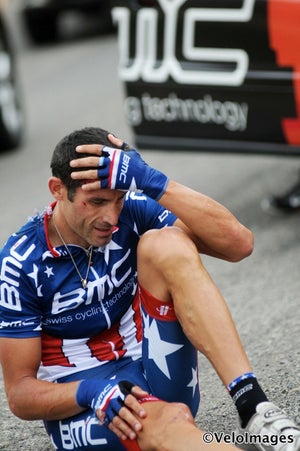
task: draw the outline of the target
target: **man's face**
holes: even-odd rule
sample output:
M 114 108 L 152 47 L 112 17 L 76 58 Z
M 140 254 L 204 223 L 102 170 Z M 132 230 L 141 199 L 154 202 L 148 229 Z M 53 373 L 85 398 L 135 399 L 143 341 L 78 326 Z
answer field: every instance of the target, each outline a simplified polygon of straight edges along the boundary
M 85 247 L 92 244 L 95 247 L 104 246 L 111 240 L 113 231 L 118 222 L 119 215 L 123 207 L 125 193 L 117 190 L 102 189 L 86 192 L 79 188 L 76 192 L 72 202 L 65 198 L 63 208 L 64 222 L 67 230 L 61 230 L 63 236 L 67 234 L 74 243 Z

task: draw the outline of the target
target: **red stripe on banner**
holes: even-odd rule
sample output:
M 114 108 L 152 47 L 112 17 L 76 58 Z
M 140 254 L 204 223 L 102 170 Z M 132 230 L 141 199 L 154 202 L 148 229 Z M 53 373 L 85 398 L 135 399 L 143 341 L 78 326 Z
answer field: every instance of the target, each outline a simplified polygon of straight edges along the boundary
M 297 118 L 283 118 L 282 123 L 283 131 L 285 135 L 287 142 L 293 145 L 300 144 L 300 79 L 296 75 L 300 70 L 300 1 L 274 0 L 268 0 L 268 23 L 270 43 L 271 48 L 276 52 L 277 62 L 279 66 L 292 66 L 294 70 L 293 81 Z

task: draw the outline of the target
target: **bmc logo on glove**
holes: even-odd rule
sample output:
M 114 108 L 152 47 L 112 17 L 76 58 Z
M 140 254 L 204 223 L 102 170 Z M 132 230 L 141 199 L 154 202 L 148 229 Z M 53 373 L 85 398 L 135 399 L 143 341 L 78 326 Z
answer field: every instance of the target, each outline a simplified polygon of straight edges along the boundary
M 125 153 L 123 153 L 123 158 L 121 164 L 121 169 L 119 177 L 120 182 L 125 183 L 126 183 L 126 179 L 129 166 L 130 157 Z

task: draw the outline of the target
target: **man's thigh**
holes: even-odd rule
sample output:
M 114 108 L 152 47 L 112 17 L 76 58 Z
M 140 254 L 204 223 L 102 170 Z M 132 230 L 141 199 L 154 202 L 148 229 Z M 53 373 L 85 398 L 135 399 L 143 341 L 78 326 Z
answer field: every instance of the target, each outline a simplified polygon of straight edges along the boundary
M 92 410 L 88 409 L 80 414 L 63 420 L 44 422 L 46 430 L 56 449 L 60 451 L 65 450 L 82 450 L 87 451 L 96 449 L 100 451 L 101 449 L 105 450 L 110 449 L 117 451 L 123 451 L 126 449 L 119 440 L 116 435 L 109 430 L 105 425 L 100 425 L 98 420 Z M 130 359 L 124 359 L 123 361 L 109 364 L 104 366 L 81 372 L 60 380 L 57 382 L 67 382 L 73 380 L 92 379 L 98 378 L 110 380 L 116 377 L 119 379 L 128 380 L 148 391 L 150 390 L 143 373 L 144 371 L 140 361 L 133 361 Z

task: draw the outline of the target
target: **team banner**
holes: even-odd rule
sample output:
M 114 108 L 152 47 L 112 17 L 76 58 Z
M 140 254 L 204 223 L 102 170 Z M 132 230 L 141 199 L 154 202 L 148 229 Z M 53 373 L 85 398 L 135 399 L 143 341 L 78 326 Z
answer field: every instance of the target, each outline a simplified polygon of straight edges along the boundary
M 300 155 L 300 29 L 299 25 L 300 9 L 300 0 L 270 0 L 266 1 L 246 0 L 138 0 L 113 0 L 112 18 L 118 27 L 119 57 L 119 75 L 125 87 L 124 105 L 126 117 L 135 134 L 137 144 L 140 148 L 159 149 L 193 149 L 217 151 L 264 153 Z

